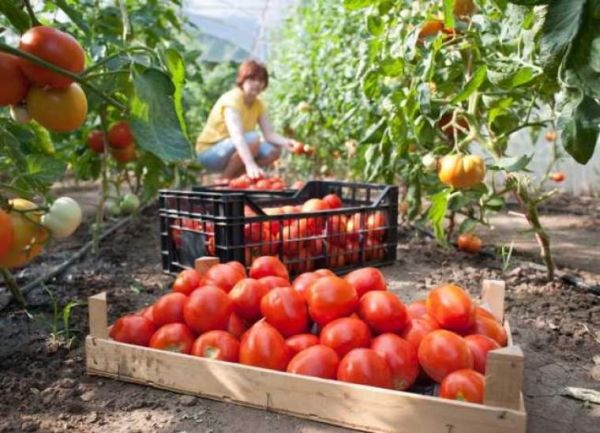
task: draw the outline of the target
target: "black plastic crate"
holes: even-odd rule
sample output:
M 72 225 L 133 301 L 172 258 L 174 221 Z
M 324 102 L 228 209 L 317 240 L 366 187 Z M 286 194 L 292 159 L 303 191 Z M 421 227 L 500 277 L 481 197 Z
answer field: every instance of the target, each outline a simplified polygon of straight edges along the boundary
M 215 255 L 222 262 L 237 260 L 249 266 L 254 258 L 266 255 L 276 255 L 286 264 L 292 275 L 321 268 L 329 268 L 340 274 L 362 266 L 379 266 L 392 263 L 396 257 L 397 232 L 398 186 L 328 181 L 309 181 L 302 189 L 294 191 L 220 191 L 210 187 L 198 188 L 192 191 L 161 190 L 159 196 L 159 207 L 163 269 L 170 273 L 176 273 L 187 267 L 193 267 L 195 258 Z M 321 198 L 334 192 L 342 199 L 343 208 L 314 212 L 300 212 L 297 207 L 312 198 Z M 283 212 L 275 210 L 283 206 Z

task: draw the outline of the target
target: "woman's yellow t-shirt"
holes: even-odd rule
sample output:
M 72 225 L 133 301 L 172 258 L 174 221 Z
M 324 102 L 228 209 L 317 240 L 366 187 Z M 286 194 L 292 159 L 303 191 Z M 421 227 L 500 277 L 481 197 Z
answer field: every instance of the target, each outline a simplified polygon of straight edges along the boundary
M 224 114 L 225 107 L 230 107 L 235 109 L 239 112 L 242 122 L 244 133 L 255 130 L 260 117 L 265 111 L 264 103 L 258 97 L 250 107 L 244 101 L 243 96 L 243 92 L 238 86 L 221 96 L 211 110 L 203 130 L 199 136 L 196 143 L 196 148 L 198 152 L 202 152 L 214 144 L 230 136 L 225 123 Z

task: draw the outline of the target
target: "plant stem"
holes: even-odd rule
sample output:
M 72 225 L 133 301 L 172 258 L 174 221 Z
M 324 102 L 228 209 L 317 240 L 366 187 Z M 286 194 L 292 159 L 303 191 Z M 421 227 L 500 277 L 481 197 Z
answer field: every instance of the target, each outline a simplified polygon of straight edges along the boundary
M 0 268 L 0 272 L 9 290 L 15 299 L 21 306 L 22 308 L 27 309 L 27 304 L 20 289 L 10 271 L 4 268 Z
M 104 148 L 103 154 L 101 156 L 101 162 L 102 190 L 96 214 L 96 223 L 93 232 L 93 255 L 99 255 L 99 247 L 101 228 L 104 212 L 105 203 L 109 193 L 108 186 L 109 188 L 107 171 L 108 149 L 109 144 L 107 139 L 108 135 L 108 124 L 106 116 L 106 106 L 103 106 L 100 111 L 101 126 Z
M 29 0 L 24 0 L 24 4 L 30 17 L 33 26 L 40 26 L 41 24 L 36 17 L 32 7 Z

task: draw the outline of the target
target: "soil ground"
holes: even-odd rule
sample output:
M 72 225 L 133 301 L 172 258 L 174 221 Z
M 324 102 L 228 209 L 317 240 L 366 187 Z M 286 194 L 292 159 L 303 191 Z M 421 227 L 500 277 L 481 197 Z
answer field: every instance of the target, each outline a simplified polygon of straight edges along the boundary
M 92 432 L 103 433 L 158 432 L 162 433 L 191 432 L 238 432 L 251 433 L 300 432 L 305 433 L 350 431 L 288 416 L 168 392 L 86 375 L 82 342 L 87 330 L 87 308 L 83 305 L 74 307 L 70 322 L 75 339 L 70 350 L 51 338 L 53 315 L 51 297 L 39 287 L 26 294 L 33 320 L 9 300 L 4 288 L 0 286 L 0 418 L 0 432 Z M 547 284 L 539 267 L 530 265 L 528 256 L 514 257 L 509 268 L 503 273 L 500 260 L 490 255 L 473 255 L 441 250 L 429 239 L 407 229 L 402 229 L 398 263 L 383 269 L 391 288 L 406 302 L 422 297 L 427 289 L 440 282 L 455 281 L 477 295 L 483 278 L 504 278 L 507 282 L 507 317 L 511 322 L 515 341 L 524 349 L 526 360 L 524 391 L 529 433 L 597 432 L 600 424 L 600 407 L 562 396 L 565 385 L 600 390 L 600 296 L 569 284 L 561 278 Z M 62 307 L 71 300 L 84 304 L 88 296 L 103 291 L 108 291 L 110 322 L 125 313 L 140 309 L 168 290 L 173 279 L 161 272 L 158 222 L 153 208 L 148 208 L 143 214 L 103 243 L 99 257 L 89 255 L 46 285 Z M 89 240 L 89 229 L 84 225 L 74 237 L 51 247 L 31 265 L 16 274 L 19 283 L 24 284 L 65 260 Z M 565 199 L 569 205 L 561 209 L 562 215 L 573 217 L 596 237 L 600 220 L 598 211 L 577 215 L 579 201 Z M 574 276 L 591 286 L 600 284 L 599 263 L 597 259 L 589 266 L 561 267 L 562 272 Z M 573 251 L 596 254 L 600 242 L 579 244 L 575 241 Z M 600 208 L 600 200 L 592 199 L 583 209 Z M 560 247 L 555 247 L 558 263 L 570 263 L 561 261 Z M 578 234 L 583 226 L 575 225 Z M 501 236 L 502 244 L 509 238 Z

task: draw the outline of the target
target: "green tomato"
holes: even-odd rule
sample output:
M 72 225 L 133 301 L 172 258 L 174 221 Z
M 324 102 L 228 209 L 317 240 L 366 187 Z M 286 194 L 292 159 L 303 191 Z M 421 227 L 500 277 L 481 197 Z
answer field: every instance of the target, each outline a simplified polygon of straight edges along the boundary
M 82 222 L 82 212 L 80 207 L 76 201 L 68 197 L 59 197 L 52 205 L 47 213 L 43 215 L 41 221 L 42 225 L 48 229 L 53 237 L 57 239 L 62 239 L 72 235 Z
M 140 201 L 136 195 L 129 193 L 124 195 L 120 203 L 121 211 L 125 214 L 130 214 L 134 212 L 138 209 L 140 205 Z
M 121 207 L 117 201 L 115 200 L 111 200 L 106 203 L 105 208 L 111 216 L 115 217 L 119 217 L 122 213 Z

